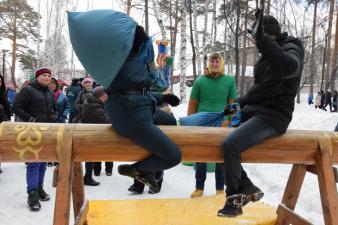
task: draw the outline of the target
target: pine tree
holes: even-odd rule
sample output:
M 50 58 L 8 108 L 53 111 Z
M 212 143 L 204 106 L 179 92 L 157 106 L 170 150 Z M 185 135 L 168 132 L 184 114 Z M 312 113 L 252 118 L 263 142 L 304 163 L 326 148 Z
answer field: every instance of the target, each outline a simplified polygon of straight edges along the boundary
M 12 44 L 12 52 L 11 75 L 11 80 L 15 88 L 16 86 L 15 75 L 15 71 L 17 56 L 17 51 L 20 46 L 20 41 L 24 40 L 29 41 L 41 41 L 38 32 L 38 28 L 39 14 L 33 10 L 33 8 L 29 6 L 26 0 L 5 0 L 0 3 L 0 18 L 1 36 L 5 38 L 10 40 Z

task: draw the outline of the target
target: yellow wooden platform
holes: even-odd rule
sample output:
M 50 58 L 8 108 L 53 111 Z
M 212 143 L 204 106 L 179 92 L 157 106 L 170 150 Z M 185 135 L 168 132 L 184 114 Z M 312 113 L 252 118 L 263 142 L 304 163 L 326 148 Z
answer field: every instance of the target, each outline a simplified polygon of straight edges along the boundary
M 93 225 L 166 225 L 202 225 L 204 224 L 211 225 L 274 225 L 276 220 L 276 209 L 260 202 L 248 204 L 244 209 L 244 215 L 234 218 L 224 218 L 216 216 L 217 212 L 224 204 L 224 196 L 220 195 L 190 199 L 152 199 L 130 200 L 100 200 L 90 201 L 89 206 L 89 211 L 87 216 L 88 224 Z

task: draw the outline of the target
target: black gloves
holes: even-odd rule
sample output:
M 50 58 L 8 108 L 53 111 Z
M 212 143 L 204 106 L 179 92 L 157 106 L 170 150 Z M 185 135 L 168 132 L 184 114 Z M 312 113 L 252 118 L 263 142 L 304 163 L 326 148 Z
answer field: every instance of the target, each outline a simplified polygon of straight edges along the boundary
M 164 94 L 163 97 L 163 101 L 164 103 L 168 103 L 172 106 L 176 106 L 179 105 L 180 101 L 180 100 L 176 95 L 172 94 Z
M 259 9 L 258 9 L 255 14 L 256 20 L 254 23 L 250 32 L 253 38 L 256 42 L 256 44 L 260 42 L 264 34 L 264 29 L 263 16 L 263 10 Z

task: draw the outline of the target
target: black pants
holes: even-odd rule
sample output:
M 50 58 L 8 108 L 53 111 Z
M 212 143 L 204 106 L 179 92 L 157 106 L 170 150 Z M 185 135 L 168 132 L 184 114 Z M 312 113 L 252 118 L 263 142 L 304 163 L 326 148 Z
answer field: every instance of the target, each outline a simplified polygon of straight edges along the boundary
M 108 173 L 112 173 L 113 166 L 113 162 L 105 162 L 105 172 Z M 95 162 L 94 165 L 94 172 L 99 174 L 100 173 L 102 168 L 101 164 L 103 163 L 100 162 Z
M 267 139 L 278 135 L 278 132 L 267 124 L 261 119 L 256 117 L 252 117 L 247 121 L 234 130 L 231 134 L 227 136 L 223 142 L 222 147 L 224 154 L 225 181 L 226 188 L 226 192 L 228 196 L 236 194 L 246 187 L 252 184 L 241 164 L 241 160 L 240 153 L 261 142 Z
M 77 114 L 77 112 L 70 112 L 69 115 L 68 123 L 73 123 L 73 120 L 74 118 Z
M 141 131 L 130 134 L 127 136 L 134 142 L 154 154 L 144 160 L 137 162 L 136 165 L 137 169 L 141 171 L 148 172 L 162 171 L 163 170 L 168 169 L 180 163 L 181 159 L 181 153 L 176 144 L 159 129 L 156 125 L 176 125 L 176 121 L 174 116 L 157 108 L 153 115 L 154 124 L 149 124 L 149 127 Z

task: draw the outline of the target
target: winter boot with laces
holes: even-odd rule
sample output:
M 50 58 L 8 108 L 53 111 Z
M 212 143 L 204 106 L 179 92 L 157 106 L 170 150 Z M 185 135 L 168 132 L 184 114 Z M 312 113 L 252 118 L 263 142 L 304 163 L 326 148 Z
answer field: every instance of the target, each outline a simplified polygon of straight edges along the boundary
M 142 172 L 138 171 L 134 165 L 128 165 L 126 164 L 118 166 L 118 170 L 119 174 L 133 178 L 142 183 L 150 187 L 148 188 L 155 192 L 159 192 L 159 187 L 157 182 L 156 181 L 155 176 L 153 172 Z
M 226 198 L 226 200 L 225 204 L 223 208 L 219 210 L 217 216 L 222 217 L 235 217 L 240 215 L 243 214 L 242 208 L 243 204 L 246 200 L 246 196 L 242 194 L 235 194 L 237 195 L 233 195 Z
M 253 184 L 243 187 L 240 187 L 239 190 L 240 193 L 246 195 L 246 200 L 247 201 L 243 202 L 243 206 L 244 206 L 250 202 L 250 201 L 254 202 L 258 201 L 263 198 L 264 194 L 258 187 Z
M 44 201 L 48 201 L 50 200 L 50 196 L 43 190 L 43 186 L 39 186 L 38 190 L 39 196 L 39 200 Z
M 37 190 L 33 190 L 29 192 L 28 193 L 28 199 L 27 203 L 30 210 L 33 211 L 39 211 L 41 207 L 41 205 L 39 201 L 39 191 Z

